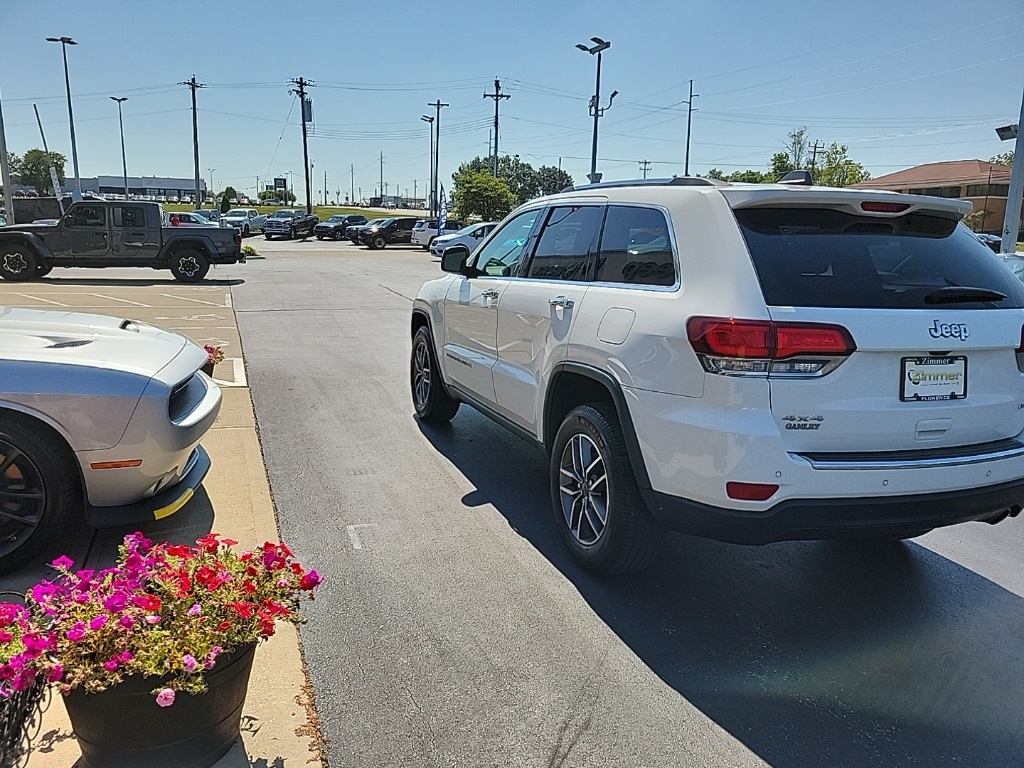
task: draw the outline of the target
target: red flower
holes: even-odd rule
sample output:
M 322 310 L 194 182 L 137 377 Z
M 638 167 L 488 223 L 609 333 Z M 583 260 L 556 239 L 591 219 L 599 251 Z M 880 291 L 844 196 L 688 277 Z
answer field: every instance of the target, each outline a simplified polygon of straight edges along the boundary
M 219 544 L 219 535 L 215 533 L 211 533 L 204 537 L 197 539 L 197 543 L 202 549 L 204 551 L 211 554 L 217 551 Z
M 209 566 L 203 566 L 195 573 L 195 578 L 198 583 L 210 591 L 214 591 L 224 584 L 224 579 L 214 569 Z
M 166 550 L 169 555 L 190 559 L 195 556 L 192 553 L 192 548 L 184 545 L 169 545 Z
M 154 613 L 160 611 L 162 603 L 159 597 L 155 595 L 142 594 L 133 596 L 132 601 L 134 605 L 150 613 Z
M 224 620 L 219 623 L 217 629 L 220 632 L 225 632 L 229 630 L 232 626 L 230 621 Z
M 227 607 L 231 608 L 241 617 L 246 619 L 251 618 L 254 614 L 254 607 L 252 603 L 246 602 L 235 602 L 233 603 L 226 603 Z

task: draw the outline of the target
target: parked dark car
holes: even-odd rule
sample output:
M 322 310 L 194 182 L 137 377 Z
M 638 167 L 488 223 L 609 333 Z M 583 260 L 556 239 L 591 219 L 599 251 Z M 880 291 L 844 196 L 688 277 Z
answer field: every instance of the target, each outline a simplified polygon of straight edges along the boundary
M 0 230 L 0 278 L 11 281 L 25 281 L 46 276 L 53 267 L 85 267 L 94 268 L 134 266 L 169 270 L 176 279 L 183 282 L 198 282 L 205 277 L 211 265 L 244 263 L 245 257 L 241 252 L 241 234 L 233 228 L 212 226 L 184 227 L 162 226 L 160 205 L 153 202 L 88 201 L 74 203 L 57 222 L 50 224 L 23 224 L 7 226 Z
M 996 253 L 1000 253 L 1001 237 L 996 235 L 979 233 L 975 233 L 977 238 Z
M 317 224 L 314 228 L 314 235 L 319 239 L 330 238 L 338 240 L 346 236 L 346 232 L 349 227 L 368 223 L 366 217 L 362 215 L 339 215 L 332 215 L 326 220 Z
M 266 219 L 263 228 L 264 237 L 269 240 L 274 236 L 279 236 L 289 240 L 298 237 L 308 237 L 313 235 L 314 229 L 320 219 L 315 215 L 309 214 L 297 209 L 280 209 Z
M 356 245 L 360 244 L 360 239 L 362 232 L 373 226 L 377 225 L 386 220 L 383 217 L 368 221 L 366 224 L 356 225 L 350 225 L 347 229 L 346 236 Z
M 418 219 L 414 217 L 394 217 L 382 220 L 381 222 L 360 231 L 360 243 L 366 245 L 371 249 L 382 249 L 388 245 L 405 244 L 410 244 L 413 228 Z

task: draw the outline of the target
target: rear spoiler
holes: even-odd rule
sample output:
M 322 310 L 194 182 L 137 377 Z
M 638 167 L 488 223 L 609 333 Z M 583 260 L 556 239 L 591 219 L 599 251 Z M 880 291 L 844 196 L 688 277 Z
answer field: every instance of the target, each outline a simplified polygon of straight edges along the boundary
M 778 185 L 774 188 L 743 187 L 721 188 L 719 191 L 733 209 L 760 207 L 824 207 L 842 210 L 851 214 L 890 217 L 900 216 L 916 212 L 927 212 L 932 215 L 959 220 L 972 212 L 974 206 L 968 201 L 875 190 L 861 190 L 803 186 L 800 181 L 786 186 Z

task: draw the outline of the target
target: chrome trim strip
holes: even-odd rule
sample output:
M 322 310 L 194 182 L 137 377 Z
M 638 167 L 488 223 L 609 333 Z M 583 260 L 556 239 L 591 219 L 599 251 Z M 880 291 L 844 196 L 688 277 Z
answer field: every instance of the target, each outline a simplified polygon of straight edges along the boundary
M 789 453 L 790 458 L 802 460 L 810 464 L 813 469 L 820 470 L 886 470 L 913 469 L 963 466 L 1015 458 L 1024 456 L 1024 444 L 1018 447 L 973 455 L 911 459 L 902 459 L 895 457 L 889 460 L 881 459 L 873 461 L 859 460 L 822 459 L 796 453 Z

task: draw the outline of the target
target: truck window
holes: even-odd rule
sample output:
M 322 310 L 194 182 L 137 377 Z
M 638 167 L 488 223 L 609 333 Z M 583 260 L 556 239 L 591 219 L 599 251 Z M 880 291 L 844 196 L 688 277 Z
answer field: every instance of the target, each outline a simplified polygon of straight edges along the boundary
M 146 226 L 145 215 L 145 209 L 140 206 L 118 206 L 113 208 L 113 222 L 115 227 L 134 228 L 143 228 Z
M 89 227 L 97 227 L 101 228 L 106 226 L 105 208 L 103 206 L 91 205 L 78 205 L 70 209 L 68 216 L 76 226 Z

